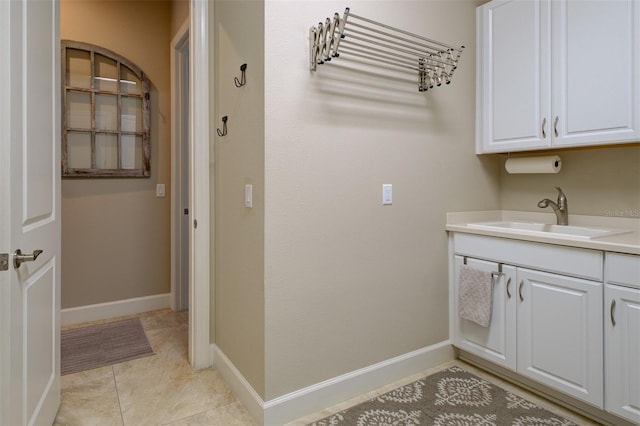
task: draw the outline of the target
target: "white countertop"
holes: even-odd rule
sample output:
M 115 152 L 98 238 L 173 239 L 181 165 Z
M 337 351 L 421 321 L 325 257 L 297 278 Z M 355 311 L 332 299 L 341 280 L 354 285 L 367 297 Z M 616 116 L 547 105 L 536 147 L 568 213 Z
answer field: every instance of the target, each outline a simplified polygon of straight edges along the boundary
M 550 235 L 529 235 L 514 229 L 483 229 L 468 227 L 469 223 L 497 221 L 528 221 L 552 224 L 556 224 L 556 216 L 552 213 L 546 213 L 500 210 L 492 211 L 458 212 L 447 213 L 447 222 L 446 227 L 447 231 L 468 233 L 521 240 L 576 247 L 622 253 L 640 255 L 640 219 L 612 217 L 577 215 L 569 215 L 569 225 L 629 229 L 633 231 L 631 232 L 590 239 L 583 239 L 570 236 Z

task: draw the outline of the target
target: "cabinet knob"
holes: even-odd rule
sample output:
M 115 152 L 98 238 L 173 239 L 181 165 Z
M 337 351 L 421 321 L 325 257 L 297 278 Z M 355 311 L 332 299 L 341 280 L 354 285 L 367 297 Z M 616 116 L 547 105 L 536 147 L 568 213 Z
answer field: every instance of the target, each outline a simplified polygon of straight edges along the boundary
M 559 135 L 557 127 L 559 119 L 558 115 L 557 117 L 556 115 L 554 122 L 554 131 L 555 137 L 558 137 Z
M 511 278 L 508 278 L 505 288 L 506 288 L 506 293 L 509 300 L 511 297 L 510 288 Z
M 542 132 L 542 136 L 544 140 L 546 137 L 546 130 L 545 132 L 546 124 L 546 117 L 544 117 L 542 123 L 541 128 Z

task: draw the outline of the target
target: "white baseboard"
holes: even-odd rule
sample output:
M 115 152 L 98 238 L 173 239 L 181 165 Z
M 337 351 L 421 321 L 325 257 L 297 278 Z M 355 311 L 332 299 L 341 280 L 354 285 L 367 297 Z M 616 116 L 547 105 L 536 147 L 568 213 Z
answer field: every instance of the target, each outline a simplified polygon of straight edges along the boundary
M 121 300 L 72 308 L 62 309 L 60 319 L 62 327 L 63 326 L 130 315 L 156 310 L 168 308 L 170 301 L 170 293 L 162 294 Z
M 264 417 L 264 403 L 262 399 L 259 395 L 230 360 L 226 356 L 217 345 L 211 343 L 212 364 L 220 373 L 233 392 L 254 419 L 258 425 L 262 425 Z
M 259 424 L 270 425 L 281 425 L 337 404 L 441 364 L 455 359 L 454 349 L 448 340 L 423 348 L 371 365 L 264 402 L 242 375 L 216 345 L 212 345 L 214 364 L 240 401 Z

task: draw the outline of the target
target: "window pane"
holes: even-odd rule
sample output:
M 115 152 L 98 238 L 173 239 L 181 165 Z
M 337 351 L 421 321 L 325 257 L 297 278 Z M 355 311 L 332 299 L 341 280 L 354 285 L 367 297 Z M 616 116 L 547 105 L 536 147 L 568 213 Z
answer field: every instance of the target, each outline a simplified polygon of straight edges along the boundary
M 143 151 L 142 148 L 142 136 L 126 135 L 121 135 L 121 169 L 142 169 L 142 164 Z
M 94 56 L 95 68 L 95 88 L 101 90 L 113 91 L 114 93 L 117 89 L 117 78 L 118 80 L 116 61 L 96 53 Z
M 95 101 L 95 123 L 96 129 L 103 130 L 111 130 L 118 131 L 117 116 L 117 97 L 114 95 L 104 95 L 96 94 Z
M 95 139 L 96 161 L 96 168 L 101 169 L 118 169 L 118 158 L 117 135 L 96 133 Z
M 66 77 L 67 85 L 71 87 L 90 88 L 91 75 L 90 52 L 81 50 L 71 49 L 66 49 Z
M 91 168 L 91 137 L 90 133 L 72 132 L 67 132 L 67 168 L 72 169 L 86 169 Z
M 126 97 L 121 98 L 122 117 L 121 115 L 121 131 L 142 132 L 142 101 L 140 98 Z
M 91 129 L 91 111 L 90 94 L 88 93 L 68 91 L 66 99 L 67 105 L 67 125 L 69 128 L 84 129 Z
M 134 72 L 127 67 L 123 65 L 121 65 L 120 87 L 121 93 L 142 95 L 142 91 L 141 82 L 138 78 Z

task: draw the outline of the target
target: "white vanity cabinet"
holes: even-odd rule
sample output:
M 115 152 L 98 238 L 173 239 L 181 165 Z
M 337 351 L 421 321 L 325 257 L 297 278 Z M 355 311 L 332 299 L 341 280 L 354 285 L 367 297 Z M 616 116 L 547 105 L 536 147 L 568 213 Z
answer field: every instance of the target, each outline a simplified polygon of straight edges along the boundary
M 451 338 L 456 347 L 602 409 L 603 405 L 603 360 L 602 305 L 603 255 L 598 251 L 454 232 L 450 242 L 453 256 L 450 285 L 451 301 Z M 465 257 L 468 265 L 492 272 L 502 268 L 501 281 L 494 281 L 492 319 L 489 328 L 484 328 L 458 317 L 458 271 Z
M 640 3 L 636 0 L 604 0 L 582 1 L 558 0 L 492 0 L 477 9 L 477 46 L 476 154 L 633 142 L 640 139 Z
M 516 370 L 516 307 L 514 290 L 516 286 L 516 267 L 504 265 L 500 267 L 498 263 L 471 258 L 467 258 L 467 265 L 471 267 L 496 274 L 498 278 L 494 279 L 493 298 L 490 327 L 483 327 L 473 322 L 462 319 L 456 315 L 453 319 L 457 337 L 456 344 L 460 348 L 511 370 Z M 458 283 L 460 267 L 464 262 L 464 257 L 456 255 L 454 259 L 454 281 Z M 457 291 L 456 293 L 456 308 L 457 306 Z
M 640 423 L 640 256 L 627 255 L 614 253 L 606 253 L 605 258 L 604 324 L 605 338 L 605 410 L 636 423 Z
M 603 409 L 602 297 L 602 282 L 593 281 L 521 268 L 517 269 L 518 288 L 517 327 L 517 372 L 525 376 L 587 402 Z

